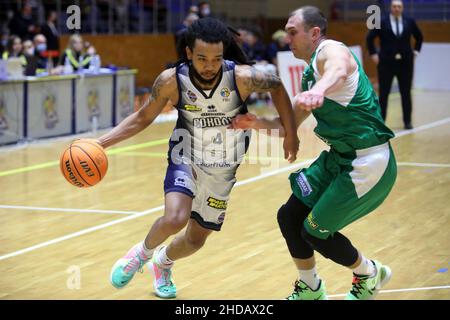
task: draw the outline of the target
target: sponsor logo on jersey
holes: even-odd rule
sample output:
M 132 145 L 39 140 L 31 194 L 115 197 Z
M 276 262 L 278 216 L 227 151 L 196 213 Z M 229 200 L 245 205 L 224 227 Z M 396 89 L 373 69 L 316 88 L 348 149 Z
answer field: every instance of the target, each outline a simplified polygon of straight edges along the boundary
M 191 112 L 198 112 L 202 111 L 202 108 L 195 105 L 193 105 L 185 104 L 183 108 L 184 108 L 184 110 Z
M 305 175 L 301 172 L 296 178 L 297 183 L 300 188 L 303 197 L 309 196 L 312 192 L 312 189 Z
M 212 197 L 208 197 L 207 201 L 207 205 L 212 208 L 220 210 L 226 210 L 227 206 L 227 201 L 225 200 L 220 200 Z
M 193 92 L 191 90 L 187 90 L 187 95 L 190 100 L 195 103 L 197 99 L 197 95 Z
M 312 215 L 312 211 L 308 216 L 307 218 L 308 224 L 312 227 L 310 228 L 315 229 L 319 226 L 318 225 L 314 220 Z
M 215 116 L 211 116 L 213 117 L 195 118 L 193 120 L 193 124 L 195 128 L 209 128 L 214 127 L 227 126 L 231 124 L 233 117 Z
M 230 91 L 229 89 L 225 87 L 226 88 L 222 88 L 220 92 L 220 95 L 224 98 L 228 98 L 230 95 Z

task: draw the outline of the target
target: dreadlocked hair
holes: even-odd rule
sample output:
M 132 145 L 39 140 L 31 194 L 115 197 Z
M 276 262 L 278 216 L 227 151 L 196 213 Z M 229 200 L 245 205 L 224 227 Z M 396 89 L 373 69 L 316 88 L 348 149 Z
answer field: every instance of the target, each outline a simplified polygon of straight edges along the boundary
M 180 59 L 177 63 L 177 65 L 184 62 L 188 62 L 188 60 L 185 48 L 189 47 L 192 51 L 197 38 L 207 43 L 216 43 L 223 42 L 224 54 L 222 58 L 233 61 L 238 64 L 246 64 L 250 65 L 254 63 L 249 61 L 247 57 L 235 40 L 234 35 L 238 35 L 238 32 L 232 28 L 227 26 L 219 20 L 214 18 L 207 17 L 196 20 L 179 38 L 177 45 L 177 49 Z

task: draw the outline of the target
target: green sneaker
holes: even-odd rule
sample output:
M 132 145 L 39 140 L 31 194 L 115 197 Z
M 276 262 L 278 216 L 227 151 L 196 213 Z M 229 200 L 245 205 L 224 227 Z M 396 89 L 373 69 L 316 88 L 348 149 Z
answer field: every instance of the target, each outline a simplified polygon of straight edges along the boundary
M 371 300 L 375 298 L 381 288 L 390 280 L 392 273 L 391 269 L 387 266 L 383 265 L 379 262 L 375 260 L 371 260 L 376 270 L 376 274 L 370 277 L 368 276 L 364 276 L 354 275 L 352 283 L 352 288 L 346 297 L 346 300 Z
M 171 268 L 163 268 L 157 264 L 155 258 L 159 250 L 160 250 L 164 247 L 161 247 L 157 250 L 155 250 L 152 261 L 147 264 L 149 271 L 153 273 L 154 277 L 153 285 L 155 290 L 155 292 L 158 297 L 167 299 L 176 297 L 176 286 L 173 280 Z
M 138 243 L 129 250 L 127 254 L 116 262 L 113 267 L 110 274 L 110 282 L 115 288 L 120 289 L 127 285 L 131 280 L 137 271 L 143 272 L 143 266 L 150 258 L 145 255 L 142 249 L 142 243 Z
M 285 299 L 288 300 L 327 300 L 326 289 L 324 281 L 320 280 L 319 286 L 316 290 L 312 290 L 307 284 L 300 280 L 297 280 L 294 285 L 294 290 L 292 294 Z

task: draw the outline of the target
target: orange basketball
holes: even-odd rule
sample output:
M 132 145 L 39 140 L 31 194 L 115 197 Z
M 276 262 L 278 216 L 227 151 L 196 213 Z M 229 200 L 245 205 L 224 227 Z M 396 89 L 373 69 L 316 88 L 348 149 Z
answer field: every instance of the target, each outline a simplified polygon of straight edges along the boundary
M 98 144 L 92 140 L 81 139 L 73 142 L 62 154 L 60 158 L 60 168 L 63 175 L 68 182 L 77 187 L 84 188 L 93 186 L 102 180 L 107 172 L 108 164 L 108 160 L 104 149 Z

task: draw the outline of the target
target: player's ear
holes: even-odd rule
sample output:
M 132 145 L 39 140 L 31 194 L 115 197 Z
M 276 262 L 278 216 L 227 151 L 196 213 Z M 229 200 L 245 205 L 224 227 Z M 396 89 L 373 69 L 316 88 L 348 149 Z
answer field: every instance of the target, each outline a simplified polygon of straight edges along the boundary
M 186 57 L 187 55 L 188 60 L 192 60 L 193 54 L 192 50 L 187 46 L 185 47 L 186 53 Z
M 312 32 L 312 36 L 313 40 L 318 40 L 316 39 L 320 38 L 321 32 L 320 33 L 320 28 L 318 27 L 315 27 L 311 28 Z

